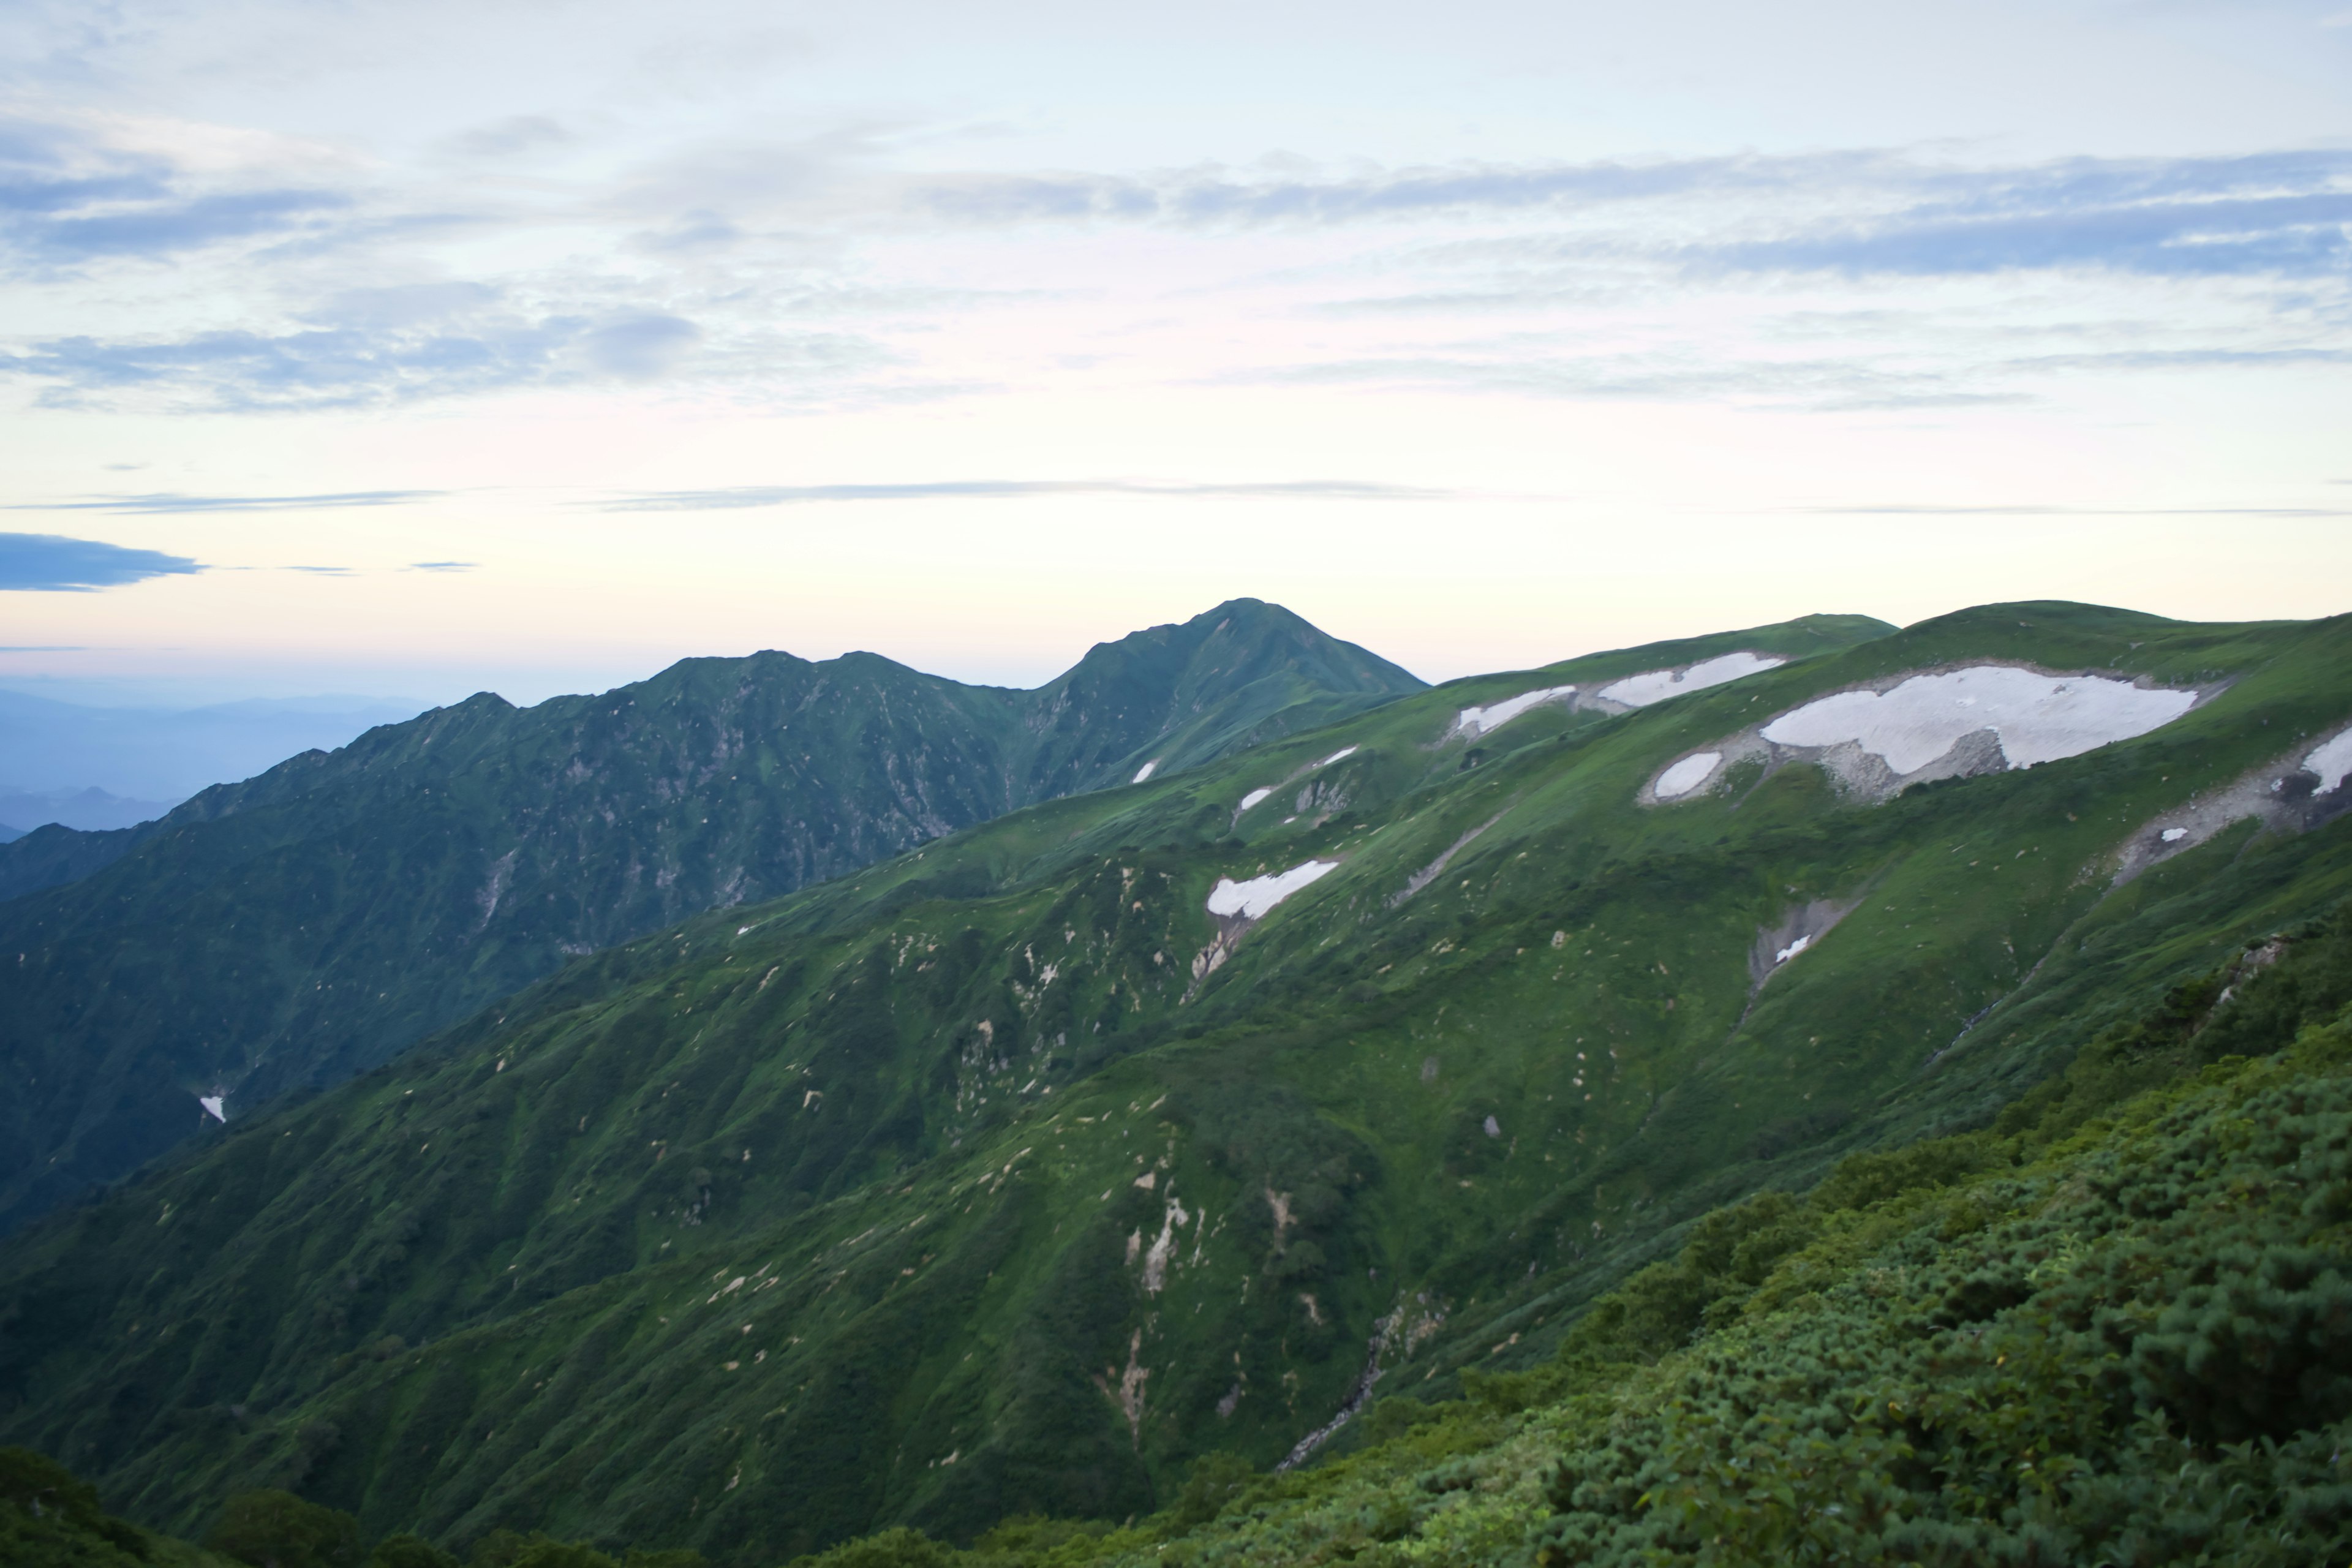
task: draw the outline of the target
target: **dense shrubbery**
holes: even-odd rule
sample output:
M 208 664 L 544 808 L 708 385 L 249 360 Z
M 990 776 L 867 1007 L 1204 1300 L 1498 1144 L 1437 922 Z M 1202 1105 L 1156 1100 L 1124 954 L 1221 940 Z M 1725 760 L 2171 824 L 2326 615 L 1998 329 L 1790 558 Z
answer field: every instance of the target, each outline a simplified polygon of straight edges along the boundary
M 1047 1553 L 957 1552 L 903 1531 L 835 1550 L 807 1568 L 961 1568 L 1103 1562 L 1617 1564 L 1900 1563 L 1967 1565 L 2340 1563 L 2352 1544 L 2352 924 L 2340 916 L 2305 931 L 2287 962 L 2263 973 L 2276 949 L 2171 994 L 2150 1015 L 2104 1033 L 2070 1069 L 1988 1131 L 1850 1159 L 1805 1200 L 1769 1192 L 1699 1221 L 1677 1258 L 1638 1273 L 1581 1319 L 1550 1366 L 1465 1380 L 1465 1399 L 1442 1406 L 1391 1400 L 1370 1417 L 1379 1447 L 1307 1474 L 1258 1479 L 1204 1525 L 1182 1509 Z
M 1226 1454 L 1204 1457 L 1165 1511 L 1120 1526 L 1024 1517 L 1003 1523 L 962 1549 L 897 1528 L 801 1560 L 802 1568 L 1076 1568 L 1097 1563 L 1596 1564 L 1906 1563 L 1949 1568 L 2342 1562 L 2352 1544 L 2352 921 L 2339 915 L 2170 994 L 2147 1016 L 2103 1033 L 2068 1071 L 1983 1131 L 1851 1158 L 1805 1198 L 1768 1191 L 1695 1222 L 1676 1256 L 1636 1273 L 1582 1316 L 1545 1366 L 1464 1378 L 1461 1400 L 1383 1400 L 1366 1419 L 1373 1447 L 1305 1471 L 1263 1477 Z M 45 1568 L 128 1568 L 155 1543 L 103 1515 L 89 1489 L 37 1455 L 0 1452 L 0 1556 Z M 253 1568 L 457 1568 L 457 1559 L 398 1535 L 360 1558 L 350 1519 L 278 1492 L 232 1499 L 209 1544 Z M 469 1568 L 697 1568 L 693 1553 L 626 1553 L 500 1531 L 473 1543 Z

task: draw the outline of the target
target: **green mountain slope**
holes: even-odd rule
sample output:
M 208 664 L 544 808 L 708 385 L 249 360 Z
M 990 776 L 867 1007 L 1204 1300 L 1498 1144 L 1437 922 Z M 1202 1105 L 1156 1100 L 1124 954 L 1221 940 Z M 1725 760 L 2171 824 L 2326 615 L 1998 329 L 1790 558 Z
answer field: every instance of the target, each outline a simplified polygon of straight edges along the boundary
M 195 797 L 159 824 L 108 837 L 103 868 L 74 862 L 84 837 L 48 830 L 10 846 L 23 872 L 79 870 L 78 881 L 0 904 L 0 946 L 19 957 L 0 968 L 0 1059 L 16 1091 L 0 1107 L 0 1228 L 127 1171 L 199 1128 L 198 1096 L 227 1096 L 230 1115 L 290 1086 L 340 1079 L 581 954 L 710 909 L 781 895 L 1044 798 L 1124 781 L 1148 761 L 1167 773 L 1421 688 L 1406 672 L 1259 601 L 1236 600 L 1190 622 L 1099 646 L 1064 676 L 1034 692 L 968 687 L 859 653 L 818 665 L 781 654 L 684 661 L 646 683 L 519 710 L 488 693 Z
M 960 1552 L 901 1530 L 845 1546 L 807 1568 L 1083 1568 L 1150 1564 L 1690 1564 L 2074 1563 L 2292 1564 L 2341 1562 L 2352 1544 L 2351 1258 L 2343 1226 L 2352 1169 L 2352 921 L 2341 913 L 2238 957 L 2094 1042 L 2071 1068 L 1983 1131 L 1852 1158 L 1801 1201 L 1776 1191 L 1715 1211 L 1689 1227 L 1678 1255 L 1638 1273 L 1561 1334 L 1556 1355 L 1524 1372 L 1466 1376 L 1466 1399 L 1387 1401 L 1368 1423 L 1381 1440 L 1339 1462 L 1266 1478 L 1218 1455 L 1197 1468 L 1166 1510 L 1120 1529 L 1015 1521 Z
M 774 904 L 713 914 L 574 965 L 353 1085 L 211 1135 L 205 1149 L 16 1239 L 0 1258 L 0 1431 L 99 1477 L 136 1517 L 179 1528 L 229 1487 L 269 1483 L 453 1543 L 508 1524 L 761 1563 L 902 1520 L 960 1539 L 1021 1510 L 1118 1520 L 1167 1504 L 1201 1455 L 1226 1449 L 1263 1468 L 1355 1432 L 1366 1395 L 1446 1394 L 1472 1370 L 1535 1366 L 1597 1296 L 1677 1246 L 1692 1218 L 1764 1189 L 1807 1187 L 1847 1152 L 1981 1126 L 2105 1030 L 2352 889 L 2352 830 L 2304 759 L 2352 723 L 2351 622 L 2205 627 L 2077 605 L 1989 606 L 1856 645 L 1851 628 L 1800 623 L 1456 684 L 1167 779 L 1035 806 Z M 1836 692 L 1890 692 L 1919 672 L 1990 668 L 2167 708 L 2168 722 L 2026 769 L 1964 735 L 1937 778 L 1883 797 L 1848 752 L 1787 747 L 1757 760 L 1733 742 Z M 1797 656 L 1779 668 L 1629 711 L 1606 695 L 1630 676 L 1743 653 Z M 1702 788 L 1652 805 L 1668 766 L 1703 750 L 1731 760 Z M 1267 910 L 1240 884 L 1288 874 L 1289 896 Z M 1492 727 L 1464 722 L 1535 690 L 1549 694 Z

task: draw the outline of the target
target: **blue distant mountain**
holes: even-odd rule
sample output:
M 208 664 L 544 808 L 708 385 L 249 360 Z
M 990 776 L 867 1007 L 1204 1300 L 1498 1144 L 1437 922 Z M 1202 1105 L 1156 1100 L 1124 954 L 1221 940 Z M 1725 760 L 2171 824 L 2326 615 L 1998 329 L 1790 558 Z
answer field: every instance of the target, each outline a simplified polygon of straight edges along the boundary
M 341 747 L 373 727 L 412 718 L 424 705 L 349 695 L 249 700 L 184 710 L 93 707 L 0 689 L 0 817 L 29 830 L 50 821 L 82 830 L 113 829 L 152 818 L 210 785 L 250 778 L 294 754 Z

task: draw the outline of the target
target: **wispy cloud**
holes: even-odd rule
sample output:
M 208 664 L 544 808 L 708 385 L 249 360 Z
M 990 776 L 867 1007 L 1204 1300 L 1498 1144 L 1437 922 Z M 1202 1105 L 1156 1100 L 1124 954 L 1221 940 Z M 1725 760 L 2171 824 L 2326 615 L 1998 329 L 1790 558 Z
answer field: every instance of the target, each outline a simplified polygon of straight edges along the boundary
M 1219 483 L 1097 479 L 1094 480 L 976 480 L 900 483 L 745 487 L 628 494 L 587 503 L 601 510 L 624 512 L 736 510 L 815 503 L 935 500 L 1018 499 L 1076 495 L 1117 495 L 1185 499 L 1241 497 L 1378 500 L 1427 500 L 1451 499 L 1465 492 L 1363 481 L 1328 480 Z
M 205 569 L 194 560 L 153 551 L 47 534 L 0 533 L 0 591 L 86 592 L 131 584 L 152 577 L 199 573 Z
M 208 496 L 168 492 L 97 497 L 50 502 L 13 503 L 1 510 L 43 511 L 91 511 L 116 514 L 175 514 L 217 512 L 257 512 L 375 507 L 407 504 L 438 498 L 446 492 L 436 490 L 374 490 L 300 495 L 247 496 Z
M 11 121 L 0 139 L 0 251 L 21 269 L 53 270 L 112 258 L 164 258 L 230 241 L 288 234 L 353 205 L 350 195 L 329 188 L 268 183 L 207 190 L 162 155 L 105 145 L 82 129 Z
M 438 573 L 454 573 L 470 571 L 478 568 L 478 563 L 457 561 L 411 563 L 404 570 Z
M 1221 171 L 1181 171 L 1151 177 L 1096 174 L 972 175 L 911 180 L 905 199 L 912 209 L 943 222 L 987 225 L 1076 222 L 1217 226 L 1320 226 L 1533 214 L 1565 222 L 1622 207 L 1706 202 L 1723 209 L 1707 226 L 1779 227 L 1779 234 L 1689 238 L 1612 235 L 1608 248 L 1706 269 L 1923 276 L 2092 266 L 2158 275 L 2324 274 L 2341 270 L 2352 250 L 2342 226 L 2352 217 L 2352 153 L 2321 148 L 2224 158 L 2067 159 L 2040 164 L 1969 168 L 1932 164 L 1892 150 L 1510 167 L 1470 165 L 1309 178 L 1249 178 Z

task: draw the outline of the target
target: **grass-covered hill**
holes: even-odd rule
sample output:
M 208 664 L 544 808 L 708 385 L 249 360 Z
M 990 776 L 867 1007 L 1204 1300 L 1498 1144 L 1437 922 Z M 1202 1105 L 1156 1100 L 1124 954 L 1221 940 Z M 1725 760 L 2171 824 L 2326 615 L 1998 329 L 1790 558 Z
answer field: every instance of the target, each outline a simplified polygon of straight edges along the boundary
M 1714 1232 L 1692 1222 L 1766 1192 L 1804 1193 L 1853 1152 L 1969 1133 L 2172 995 L 2201 1019 L 2279 953 L 2266 942 L 2352 893 L 2352 831 L 2305 760 L 2352 723 L 2352 621 L 2210 627 L 2062 604 L 1978 609 L 1873 640 L 1803 623 L 1460 683 L 1171 777 L 1039 805 L 772 904 L 712 914 L 570 967 L 358 1082 L 211 1134 L 203 1146 L 0 1251 L 0 1440 L 37 1445 L 94 1478 L 131 1518 L 192 1531 L 227 1490 L 268 1484 L 458 1547 L 504 1527 L 701 1552 L 748 1568 L 899 1522 L 965 1542 L 1011 1515 L 1153 1520 L 1218 1451 L 1259 1469 L 1328 1454 L 1496 1373 L 1542 1378 L 1596 1300 Z M 1968 770 L 1892 795 L 1841 786 L 1842 752 L 1748 753 L 1687 797 L 1648 805 L 1666 767 L 1831 694 L 1986 665 L 2197 697 L 2160 728 L 2021 770 L 1970 737 Z M 1582 702 L 1627 676 L 1742 651 L 1792 656 L 1781 667 L 1629 712 Z M 1517 1472 L 1431 1486 L 1437 1501 L 1520 1487 L 1516 1542 L 1553 1506 Z M 1571 684 L 1579 689 L 1465 739 L 1458 711 Z M 1739 1232 L 1707 1279 L 1783 1266 Z M 1365 1524 L 1343 1555 L 1406 1542 L 1420 1515 Z
M 337 1081 L 583 953 L 659 929 L 702 910 L 778 897 L 1034 802 L 1125 781 L 1149 762 L 1162 774 L 1422 689 L 1409 674 L 1265 603 L 1238 599 L 1183 625 L 1155 627 L 1097 647 L 1063 677 L 1032 692 L 965 686 L 860 653 L 816 665 L 782 653 L 686 661 L 641 684 L 518 710 L 488 693 L 202 794 L 152 826 L 100 836 L 47 828 L 0 848 L 0 881 L 65 881 L 0 903 L 0 1064 L 12 1089 L 0 1102 L 0 1232 L 94 1183 L 115 1179 L 199 1128 L 199 1097 L 226 1095 L 230 1117 L 294 1084 Z

